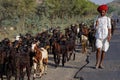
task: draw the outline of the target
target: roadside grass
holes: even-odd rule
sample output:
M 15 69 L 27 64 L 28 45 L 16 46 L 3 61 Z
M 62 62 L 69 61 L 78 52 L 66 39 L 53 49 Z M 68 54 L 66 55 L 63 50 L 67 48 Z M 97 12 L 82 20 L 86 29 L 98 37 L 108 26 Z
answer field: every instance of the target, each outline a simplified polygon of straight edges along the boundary
M 83 17 L 79 16 L 75 16 L 77 17 L 68 18 L 66 17 L 62 19 L 58 18 L 50 20 L 46 18 L 45 18 L 39 22 L 40 26 L 31 26 L 27 27 L 29 26 L 26 27 L 24 24 L 24 27 L 22 22 L 21 24 L 21 22 L 14 26 L 12 26 L 14 28 L 15 29 L 11 30 L 11 26 L 9 26 L 2 28 L 0 28 L 0 40 L 4 39 L 5 38 L 9 38 L 10 40 L 14 40 L 16 35 L 23 34 L 23 35 L 27 33 L 29 33 L 33 35 L 37 35 L 36 34 L 43 31 L 44 30 L 46 30 L 52 27 L 60 27 L 61 31 L 64 32 L 64 30 L 66 27 L 70 27 L 71 24 L 78 24 L 82 22 L 90 22 L 88 21 L 94 17 L 92 16 L 85 16 L 87 17 L 81 16 Z

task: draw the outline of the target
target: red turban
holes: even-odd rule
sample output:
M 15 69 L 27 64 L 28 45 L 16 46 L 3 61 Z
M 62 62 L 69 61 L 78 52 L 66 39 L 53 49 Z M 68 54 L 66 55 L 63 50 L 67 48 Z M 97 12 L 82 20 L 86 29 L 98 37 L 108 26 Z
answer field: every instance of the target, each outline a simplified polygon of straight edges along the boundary
M 101 12 L 103 10 L 107 11 L 108 10 L 108 6 L 104 4 L 102 5 L 100 5 L 97 9 L 98 12 Z

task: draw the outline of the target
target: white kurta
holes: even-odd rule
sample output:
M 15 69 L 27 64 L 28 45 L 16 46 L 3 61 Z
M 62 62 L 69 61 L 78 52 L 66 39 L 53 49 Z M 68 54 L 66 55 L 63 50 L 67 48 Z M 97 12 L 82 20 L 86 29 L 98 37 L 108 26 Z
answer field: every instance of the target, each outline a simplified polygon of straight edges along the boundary
M 96 40 L 96 46 L 97 48 L 101 48 L 102 50 L 106 52 L 108 50 L 109 46 L 109 42 L 107 40 L 108 33 L 108 29 L 111 29 L 111 21 L 109 17 L 105 16 L 101 17 L 100 17 L 96 20 L 98 21 L 98 25 L 96 27 L 95 25 L 96 31 L 96 36 L 95 34 Z

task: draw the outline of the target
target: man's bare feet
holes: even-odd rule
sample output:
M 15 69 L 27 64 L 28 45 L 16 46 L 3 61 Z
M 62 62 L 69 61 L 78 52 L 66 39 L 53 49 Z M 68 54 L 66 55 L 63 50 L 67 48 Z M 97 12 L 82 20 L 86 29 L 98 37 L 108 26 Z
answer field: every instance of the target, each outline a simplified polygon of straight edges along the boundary
M 104 66 L 102 65 L 100 65 L 99 68 L 104 69 Z

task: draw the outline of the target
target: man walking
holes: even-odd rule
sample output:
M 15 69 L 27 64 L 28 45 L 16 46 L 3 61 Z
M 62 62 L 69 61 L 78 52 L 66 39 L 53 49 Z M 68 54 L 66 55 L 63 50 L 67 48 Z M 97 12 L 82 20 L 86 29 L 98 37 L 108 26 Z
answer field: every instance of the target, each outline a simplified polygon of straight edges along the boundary
M 103 63 L 104 58 L 105 54 L 105 51 L 106 53 L 109 47 L 109 42 L 111 38 L 111 22 L 110 18 L 106 16 L 107 10 L 108 10 L 108 6 L 106 5 L 100 5 L 97 9 L 97 10 L 100 14 L 97 19 L 95 23 L 96 35 L 95 34 L 96 40 L 96 46 L 97 50 L 96 55 L 96 66 L 95 67 L 96 69 L 101 68 L 103 69 L 104 68 Z

